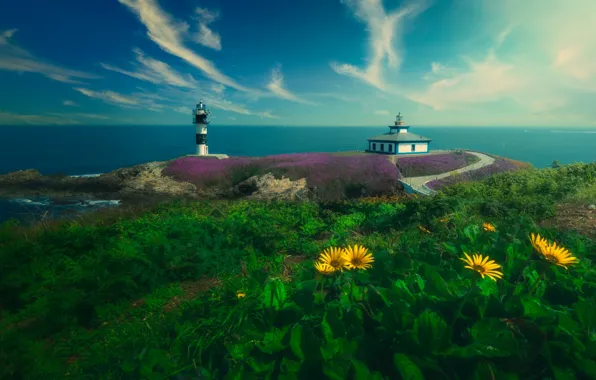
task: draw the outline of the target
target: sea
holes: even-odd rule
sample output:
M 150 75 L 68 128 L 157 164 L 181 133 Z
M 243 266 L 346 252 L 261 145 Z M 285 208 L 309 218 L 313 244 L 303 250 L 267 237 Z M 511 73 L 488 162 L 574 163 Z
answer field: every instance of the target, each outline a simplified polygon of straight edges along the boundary
M 168 160 L 188 154 L 193 154 L 195 149 L 195 126 L 77 126 L 0 126 L 0 174 L 25 169 L 37 169 L 43 174 L 94 175 L 145 162 Z M 432 139 L 430 149 L 470 149 L 528 162 L 539 168 L 550 166 L 555 159 L 562 165 L 577 162 L 596 162 L 596 128 L 558 127 L 539 128 L 513 127 L 422 127 L 412 127 L 411 131 Z M 338 152 L 365 149 L 367 138 L 387 132 L 387 127 L 370 126 L 347 127 L 216 126 L 210 124 L 208 131 L 209 152 L 225 154 L 229 156 L 260 156 L 280 154 L 312 152 Z M 73 200 L 72 204 L 56 204 L 50 199 L 38 198 L 34 199 L 0 199 L 0 223 L 10 218 L 21 219 L 19 215 L 43 214 L 49 211 L 61 216 L 73 214 L 73 210 L 82 212 L 99 208 L 117 206 L 118 202 L 100 201 L 94 203 Z

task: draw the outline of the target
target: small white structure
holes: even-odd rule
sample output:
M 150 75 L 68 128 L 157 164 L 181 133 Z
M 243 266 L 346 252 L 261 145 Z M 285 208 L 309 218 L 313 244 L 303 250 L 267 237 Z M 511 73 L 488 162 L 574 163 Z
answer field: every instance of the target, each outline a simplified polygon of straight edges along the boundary
M 207 109 L 205 104 L 200 101 L 193 113 L 193 123 L 195 124 L 196 136 L 196 155 L 208 155 L 207 136 L 207 126 L 209 123 L 208 116 L 210 113 Z
M 406 154 L 422 154 L 431 152 L 429 146 L 431 139 L 415 134 L 409 132 L 410 126 L 406 126 L 403 120 L 403 116 L 399 112 L 393 126 L 389 126 L 390 132 L 367 139 L 368 147 L 365 151 L 370 152 L 399 155 Z

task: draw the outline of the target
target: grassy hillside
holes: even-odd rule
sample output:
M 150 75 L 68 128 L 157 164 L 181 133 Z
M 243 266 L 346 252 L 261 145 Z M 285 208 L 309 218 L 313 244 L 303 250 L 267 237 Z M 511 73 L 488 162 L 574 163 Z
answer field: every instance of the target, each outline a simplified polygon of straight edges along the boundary
M 431 197 L 377 197 L 337 202 L 299 203 L 232 201 L 208 201 L 168 203 L 123 214 L 97 214 L 94 219 L 28 227 L 5 223 L 0 229 L 0 378 L 23 379 L 49 378 L 94 379 L 451 379 L 596 379 L 596 273 L 591 263 L 596 257 L 596 241 L 580 228 L 570 232 L 564 226 L 542 227 L 562 204 L 595 202 L 596 164 L 577 164 L 555 169 L 530 169 L 495 175 L 481 182 L 456 184 Z M 331 272 L 328 266 L 314 263 L 325 249 L 353 247 L 363 246 L 374 260 L 367 269 L 351 269 L 341 261 L 352 256 L 333 257 L 329 265 L 343 268 Z M 555 263 L 554 241 L 577 259 Z M 465 263 L 466 254 L 487 256 L 497 264 Z M 530 234 L 538 234 L 548 240 L 530 242 Z M 495 280 L 479 273 L 484 267 Z

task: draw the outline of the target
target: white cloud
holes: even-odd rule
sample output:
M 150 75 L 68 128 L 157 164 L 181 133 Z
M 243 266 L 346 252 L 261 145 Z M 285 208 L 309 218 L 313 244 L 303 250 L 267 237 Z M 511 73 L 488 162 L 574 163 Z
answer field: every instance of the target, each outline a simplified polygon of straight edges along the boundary
M 403 23 L 407 17 L 413 17 L 426 9 L 426 4 L 422 2 L 409 4 L 391 13 L 386 13 L 381 0 L 341 0 L 341 2 L 348 6 L 359 20 L 364 22 L 370 35 L 370 54 L 368 66 L 362 69 L 350 64 L 331 63 L 331 68 L 339 74 L 355 77 L 383 91 L 387 88 L 383 77 L 384 61 L 393 69 L 398 69 L 402 61 L 401 52 L 394 47 L 400 44 Z
M 183 60 L 202 71 L 206 76 L 214 81 L 241 91 L 252 91 L 248 88 L 241 85 L 231 78 L 222 73 L 212 62 L 199 55 L 187 47 L 183 41 L 188 35 L 188 24 L 177 22 L 168 14 L 161 9 L 155 0 L 117 0 L 122 4 L 126 6 L 135 13 L 147 29 L 147 36 L 163 50 Z
M 50 79 L 65 83 L 78 84 L 82 84 L 82 82 L 73 78 L 82 79 L 95 79 L 99 78 L 98 76 L 79 71 L 64 68 L 42 61 L 24 49 L 12 43 L 12 39 L 17 30 L 12 29 L 0 33 L 0 70 L 37 73 L 41 74 Z
M 375 110 L 374 113 L 376 115 L 388 115 L 390 114 L 388 110 Z
M 224 91 L 225 90 L 225 86 L 221 84 L 217 83 L 213 83 L 211 86 L 211 90 L 216 93 L 221 95 Z
M 238 120 L 234 117 L 228 117 L 229 120 Z
M 192 115 L 192 110 L 188 107 L 181 106 L 179 107 L 175 107 L 171 109 L 174 110 L 176 112 L 188 115 Z
M 559 113 L 559 121 L 592 124 L 596 114 L 596 109 L 583 106 L 577 100 L 596 99 L 596 24 L 593 19 L 596 9 L 596 2 L 589 0 L 528 0 L 521 2 L 513 0 L 494 1 L 482 0 L 483 9 L 493 23 L 501 25 L 501 31 L 487 28 L 487 33 L 493 35 L 493 45 L 481 59 L 464 58 L 465 66 L 457 70 L 443 70 L 439 63 L 424 78 L 433 78 L 429 86 L 414 89 L 407 94 L 409 98 L 438 110 L 467 110 L 480 105 L 502 101 L 517 108 L 508 107 L 508 113 L 515 113 L 521 118 L 531 116 L 539 123 L 543 120 L 556 123 L 555 117 Z M 473 51 L 453 53 L 476 55 Z M 508 48 L 500 49 L 506 42 Z
M 315 103 L 305 100 L 299 97 L 288 90 L 284 88 L 284 80 L 283 75 L 280 67 L 277 67 L 272 70 L 270 82 L 266 86 L 271 92 L 280 98 L 295 102 L 304 104 L 315 105 Z
M 110 120 L 110 117 L 105 115 L 94 114 L 84 113 L 48 113 L 48 115 L 60 117 L 81 118 L 85 119 L 106 120 Z
M 198 25 L 199 31 L 193 35 L 193 40 L 198 43 L 204 46 L 209 47 L 215 50 L 221 50 L 222 48 L 220 35 L 212 30 L 208 25 L 215 21 L 219 18 L 219 13 L 210 11 L 208 9 L 204 8 L 197 7 L 195 11 L 198 17 L 199 21 Z
M 80 106 L 75 102 L 70 100 L 64 100 L 63 103 L 63 105 L 68 106 L 76 107 Z
M 147 81 L 156 84 L 167 84 L 178 87 L 193 88 L 195 87 L 195 79 L 190 75 L 185 76 L 175 71 L 166 63 L 147 56 L 139 49 L 134 49 L 136 56 L 137 63 L 135 71 L 129 71 L 103 63 L 99 63 L 103 68 L 139 79 Z

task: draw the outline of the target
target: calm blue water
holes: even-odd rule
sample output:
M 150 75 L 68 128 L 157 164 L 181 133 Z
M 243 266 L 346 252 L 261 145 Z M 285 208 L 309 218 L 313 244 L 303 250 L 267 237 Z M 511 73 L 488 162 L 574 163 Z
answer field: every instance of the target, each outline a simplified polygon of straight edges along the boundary
M 194 128 L 190 126 L 126 126 L 122 127 L 76 126 L 34 126 L 0 127 L 0 174 L 21 169 L 36 168 L 44 174 L 61 173 L 72 175 L 102 173 L 121 167 L 152 161 L 166 160 L 194 153 L 195 144 Z M 532 163 L 535 167 L 546 167 L 556 159 L 561 163 L 596 162 L 596 129 L 568 128 L 526 128 L 412 127 L 412 131 L 432 139 L 431 149 L 465 148 L 477 150 Z M 365 149 L 366 138 L 389 131 L 386 127 L 234 127 L 211 125 L 207 134 L 210 153 L 223 153 L 232 156 L 253 156 L 305 152 L 329 152 Z

